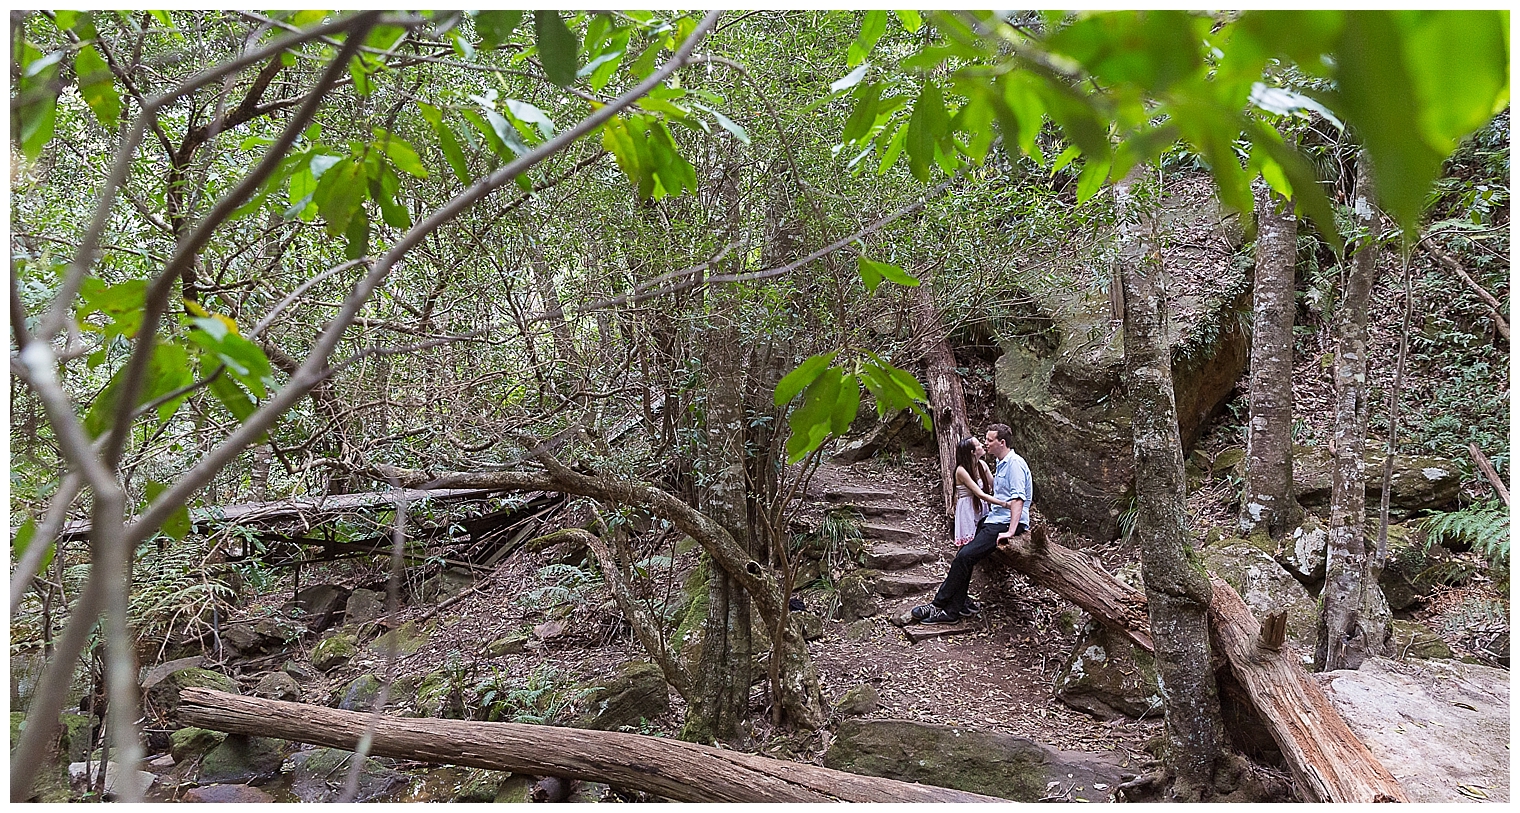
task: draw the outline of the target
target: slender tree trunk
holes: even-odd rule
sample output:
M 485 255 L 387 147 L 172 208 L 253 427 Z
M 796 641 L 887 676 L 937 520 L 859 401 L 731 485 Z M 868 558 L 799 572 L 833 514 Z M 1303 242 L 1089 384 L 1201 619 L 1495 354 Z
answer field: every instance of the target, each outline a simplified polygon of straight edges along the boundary
M 1201 566 L 1194 561 L 1184 535 L 1185 480 L 1169 348 L 1164 338 L 1165 308 L 1159 250 L 1151 220 L 1137 196 L 1146 165 L 1140 165 L 1113 187 L 1118 224 L 1118 256 L 1123 288 L 1125 381 L 1131 404 L 1138 508 L 1136 531 L 1140 544 L 1150 623 L 1165 708 L 1168 766 L 1175 778 L 1173 797 L 1183 801 L 1198 801 L 1211 796 L 1214 771 L 1225 753 L 1225 739 L 1209 646 L 1210 584 Z
M 1253 294 L 1253 327 L 1250 354 L 1250 416 L 1247 433 L 1247 471 L 1238 527 L 1246 535 L 1263 526 L 1274 539 L 1295 525 L 1302 515 L 1293 494 L 1291 429 L 1293 416 L 1292 372 L 1294 305 L 1294 267 L 1296 251 L 1296 224 L 1291 203 L 1261 184 L 1255 189 L 1258 236 L 1256 243 Z
M 955 359 L 930 284 L 924 283 L 914 293 L 913 317 L 914 326 L 926 358 L 928 392 L 939 453 L 941 482 L 946 516 L 954 514 L 954 495 L 955 449 L 958 442 L 971 434 L 965 410 L 965 401 L 962 383 L 955 369 Z
M 711 567 L 708 610 L 694 694 L 697 702 L 689 709 L 682 737 L 693 742 L 736 741 L 741 737 L 741 726 L 747 712 L 751 672 L 752 641 L 750 625 L 751 610 L 747 592 L 720 567 Z M 753 556 L 753 538 L 749 530 L 744 463 L 743 353 L 735 327 L 729 325 L 709 333 L 703 366 L 708 375 L 708 396 L 706 406 L 705 513 L 719 523 L 741 547 Z
M 1334 370 L 1336 400 L 1332 486 L 1326 569 L 1314 665 L 1322 671 L 1358 667 L 1366 658 L 1382 651 L 1389 624 L 1389 611 L 1377 583 L 1378 574 L 1369 558 L 1365 537 L 1365 471 L 1364 452 L 1368 420 L 1366 327 L 1368 303 L 1376 272 L 1381 223 L 1374 208 L 1370 162 L 1364 150 L 1358 160 L 1354 212 L 1364 236 L 1355 251 L 1337 317 L 1338 342 Z

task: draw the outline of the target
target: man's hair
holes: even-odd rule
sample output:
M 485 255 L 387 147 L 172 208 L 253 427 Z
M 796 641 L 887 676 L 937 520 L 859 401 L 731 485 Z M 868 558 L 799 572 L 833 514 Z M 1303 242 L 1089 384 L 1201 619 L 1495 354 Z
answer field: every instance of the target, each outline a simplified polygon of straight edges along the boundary
M 994 433 L 998 439 L 1011 448 L 1012 446 L 1012 438 L 1011 429 L 1007 424 L 998 423 L 987 426 L 987 431 Z

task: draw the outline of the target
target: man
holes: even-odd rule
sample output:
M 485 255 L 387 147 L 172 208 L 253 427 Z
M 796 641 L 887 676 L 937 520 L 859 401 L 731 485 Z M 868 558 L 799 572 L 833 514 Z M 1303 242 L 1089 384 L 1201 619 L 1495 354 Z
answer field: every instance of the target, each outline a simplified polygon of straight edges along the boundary
M 1027 463 L 1011 449 L 1011 430 L 1006 424 L 993 424 L 986 431 L 986 451 L 997 460 L 993 478 L 993 507 L 979 525 L 972 541 L 961 547 L 953 560 L 948 573 L 931 604 L 915 607 L 911 614 L 913 620 L 925 623 L 953 623 L 965 616 L 980 612 L 980 608 L 967 595 L 973 567 L 994 550 L 1000 536 L 1012 536 L 1006 532 L 1021 533 L 1029 528 L 1029 506 L 1032 501 L 1032 477 Z

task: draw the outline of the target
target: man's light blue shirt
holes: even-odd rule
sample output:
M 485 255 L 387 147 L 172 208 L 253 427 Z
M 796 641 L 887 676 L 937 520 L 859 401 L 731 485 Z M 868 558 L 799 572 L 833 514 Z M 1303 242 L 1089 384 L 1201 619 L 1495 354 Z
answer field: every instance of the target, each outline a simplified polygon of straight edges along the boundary
M 1029 509 L 1033 499 L 1032 475 L 1026 462 L 1021 456 L 1011 451 L 997 463 L 993 476 L 993 496 L 1000 500 L 1023 499 L 1020 522 L 1027 525 L 1029 521 Z M 984 521 L 989 524 L 1011 524 L 1011 510 L 1000 505 L 993 505 Z

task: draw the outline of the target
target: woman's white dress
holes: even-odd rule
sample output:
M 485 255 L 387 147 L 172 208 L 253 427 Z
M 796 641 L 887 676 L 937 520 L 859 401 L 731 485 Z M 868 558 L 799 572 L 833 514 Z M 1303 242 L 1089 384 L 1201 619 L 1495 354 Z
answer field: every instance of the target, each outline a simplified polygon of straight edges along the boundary
M 954 518 L 954 540 L 957 547 L 962 546 L 970 542 L 976 533 L 977 523 L 981 517 L 985 515 L 988 507 L 984 504 L 982 511 L 978 513 L 975 506 L 975 501 L 970 492 L 964 485 L 957 483 L 955 490 L 956 500 Z

